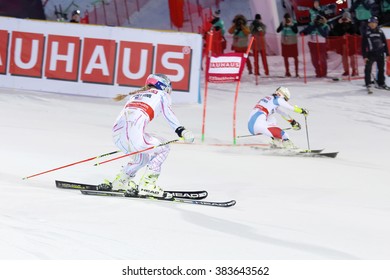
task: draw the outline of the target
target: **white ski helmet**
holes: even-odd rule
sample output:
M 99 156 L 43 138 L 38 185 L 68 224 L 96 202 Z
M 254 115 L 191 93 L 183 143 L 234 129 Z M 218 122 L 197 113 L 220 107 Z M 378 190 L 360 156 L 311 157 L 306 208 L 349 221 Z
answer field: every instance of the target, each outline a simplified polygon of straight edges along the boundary
M 157 89 L 164 91 L 168 93 L 171 93 L 172 90 L 171 83 L 170 79 L 165 75 L 163 74 L 151 74 L 147 77 L 146 82 L 146 86 L 152 86 L 156 88 Z
M 282 87 L 278 87 L 275 92 L 277 94 L 284 97 L 284 98 L 287 102 L 289 100 L 291 95 L 289 90 L 288 89 L 288 88 L 281 86 Z

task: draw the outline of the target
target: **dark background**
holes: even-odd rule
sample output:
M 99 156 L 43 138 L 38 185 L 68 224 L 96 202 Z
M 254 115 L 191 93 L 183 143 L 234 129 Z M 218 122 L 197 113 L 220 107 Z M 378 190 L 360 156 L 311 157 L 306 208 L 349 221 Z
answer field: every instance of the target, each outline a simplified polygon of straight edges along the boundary
M 43 8 L 41 0 L 0 0 L 0 16 L 5 16 L 21 18 L 40 19 L 46 19 Z

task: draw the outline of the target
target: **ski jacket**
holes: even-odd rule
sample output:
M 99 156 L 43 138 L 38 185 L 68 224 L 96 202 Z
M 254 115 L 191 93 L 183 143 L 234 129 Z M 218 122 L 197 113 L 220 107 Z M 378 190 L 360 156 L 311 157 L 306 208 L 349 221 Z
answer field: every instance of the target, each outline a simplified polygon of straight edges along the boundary
M 172 101 L 170 95 L 164 91 L 159 90 L 152 88 L 147 90 L 138 92 L 130 96 L 119 117 L 120 118 L 127 111 L 133 111 L 134 118 L 145 117 L 150 121 L 162 114 L 169 124 L 174 131 L 181 126 L 179 121 L 172 110 L 171 105 Z
M 363 35 L 362 42 L 362 52 L 363 58 L 366 58 L 370 56 L 377 55 L 382 55 L 384 52 L 389 57 L 389 53 L 387 45 L 387 41 L 385 36 L 382 30 L 378 28 L 372 29 L 368 27 L 365 34 Z
M 281 108 L 296 112 L 299 112 L 298 108 L 299 107 L 290 105 L 285 99 L 279 96 L 275 95 L 270 95 L 265 97 L 258 101 L 258 102 L 253 109 L 251 113 L 251 116 L 257 113 L 259 113 L 264 114 L 266 118 L 267 118 L 275 113 L 277 113 L 284 117 L 284 118 L 288 120 L 292 118 L 286 113 L 281 110 Z

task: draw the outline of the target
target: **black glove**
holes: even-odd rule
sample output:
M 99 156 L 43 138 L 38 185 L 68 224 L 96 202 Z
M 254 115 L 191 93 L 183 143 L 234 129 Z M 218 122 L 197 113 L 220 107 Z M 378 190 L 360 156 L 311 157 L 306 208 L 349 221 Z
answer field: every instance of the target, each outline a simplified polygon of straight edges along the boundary
M 177 133 L 179 137 L 183 139 L 186 143 L 190 143 L 194 142 L 194 136 L 192 132 L 186 129 L 182 126 L 179 126 L 175 131 L 175 133 Z
M 293 129 L 296 130 L 300 130 L 301 128 L 300 124 L 293 119 L 289 121 L 291 122 L 290 123 Z
M 301 114 L 304 114 L 302 115 L 307 116 L 309 113 L 307 109 L 301 108 L 302 111 Z

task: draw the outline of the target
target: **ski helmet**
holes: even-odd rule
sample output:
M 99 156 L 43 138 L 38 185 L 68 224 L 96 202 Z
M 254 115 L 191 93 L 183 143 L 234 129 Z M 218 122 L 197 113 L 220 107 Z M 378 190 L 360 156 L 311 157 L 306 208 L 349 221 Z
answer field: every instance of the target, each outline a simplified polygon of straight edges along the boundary
M 171 83 L 170 79 L 165 75 L 163 74 L 151 74 L 147 77 L 146 82 L 146 86 L 152 86 L 156 88 L 157 89 L 164 91 L 168 93 L 171 93 L 172 90 Z
M 287 102 L 289 100 L 291 95 L 288 89 L 288 88 L 281 86 L 282 87 L 278 87 L 275 92 L 277 94 L 284 97 L 284 98 Z

